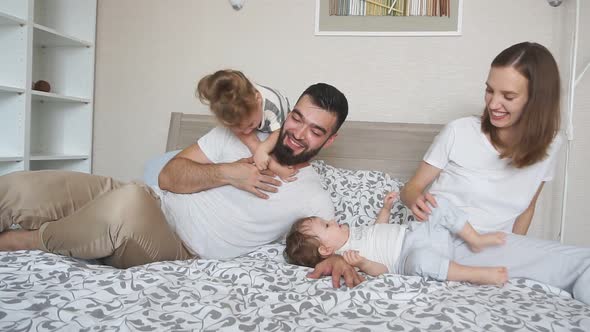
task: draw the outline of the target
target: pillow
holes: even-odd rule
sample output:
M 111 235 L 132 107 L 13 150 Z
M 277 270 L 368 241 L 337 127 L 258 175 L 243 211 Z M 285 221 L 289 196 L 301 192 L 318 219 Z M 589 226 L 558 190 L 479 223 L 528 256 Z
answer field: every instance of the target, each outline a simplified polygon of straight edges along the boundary
M 379 171 L 342 169 L 327 164 L 321 160 L 316 160 L 311 163 L 320 176 L 324 189 L 329 192 L 335 208 L 336 221 L 340 223 L 346 223 L 353 227 L 357 226 L 373 224 L 378 213 L 383 204 L 383 199 L 386 194 L 391 191 L 399 192 L 404 185 L 402 181 L 393 178 L 388 174 Z M 408 209 L 399 200 L 394 203 L 391 213 L 390 223 L 406 223 L 410 220 L 414 220 L 410 210 Z
M 147 185 L 154 186 L 158 186 L 158 177 L 160 172 L 167 162 L 172 159 L 175 155 L 182 150 L 176 150 L 174 151 L 170 151 L 158 156 L 151 159 L 146 162 L 144 166 L 143 180 Z

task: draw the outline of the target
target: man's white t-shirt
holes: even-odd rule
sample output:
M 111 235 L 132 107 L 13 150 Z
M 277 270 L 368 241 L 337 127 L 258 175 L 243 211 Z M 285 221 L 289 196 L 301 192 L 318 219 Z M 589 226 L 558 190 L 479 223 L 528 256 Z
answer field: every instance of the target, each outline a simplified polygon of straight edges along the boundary
M 296 181 L 282 184 L 276 193 L 270 193 L 267 200 L 259 198 L 252 194 L 229 185 L 191 194 L 176 194 L 154 188 L 160 196 L 162 209 L 169 224 L 184 243 L 195 253 L 204 258 L 213 258 L 217 259 L 235 257 L 254 250 L 281 237 L 297 219 L 312 216 L 318 216 L 325 219 L 334 219 L 334 208 L 328 193 L 322 189 L 319 176 L 310 165 L 299 170 Z M 252 155 L 247 147 L 227 129 L 217 127 L 199 139 L 198 144 L 205 155 L 213 163 L 233 162 Z M 258 134 L 264 138 L 265 134 Z
M 424 157 L 425 162 L 442 170 L 429 189 L 430 194 L 444 196 L 456 206 L 468 214 L 470 224 L 477 230 L 481 232 L 500 231 L 511 232 L 515 220 L 529 205 L 542 182 L 552 180 L 558 152 L 562 142 L 561 136 L 557 135 L 548 150 L 548 156 L 539 163 L 519 169 L 510 165 L 510 159 L 499 159 L 499 153 L 493 146 L 481 129 L 481 121 L 479 117 L 466 117 L 450 122 L 437 136 Z

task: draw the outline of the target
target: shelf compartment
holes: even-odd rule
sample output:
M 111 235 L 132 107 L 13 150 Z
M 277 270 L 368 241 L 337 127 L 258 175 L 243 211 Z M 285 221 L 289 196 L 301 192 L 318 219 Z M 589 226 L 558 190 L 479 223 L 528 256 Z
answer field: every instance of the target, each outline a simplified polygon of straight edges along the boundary
M 26 20 L 20 18 L 0 11 L 0 25 L 21 25 L 21 26 L 26 24 Z
M 21 94 L 25 92 L 25 89 L 21 88 L 14 87 L 10 86 L 0 85 L 0 93 L 12 93 Z
M 9 20 L 14 21 L 25 23 L 27 19 L 28 13 L 28 1 L 24 0 L 0 0 L 0 15 L 8 18 Z
M 91 169 L 90 159 L 64 159 L 60 160 L 30 160 L 30 170 L 34 171 L 37 170 L 64 170 L 71 171 L 84 172 L 89 173 Z
M 32 100 L 42 102 L 57 102 L 80 103 L 90 103 L 91 99 L 69 96 L 67 96 L 54 93 L 50 93 L 39 91 L 32 90 Z
M 51 102 L 50 103 L 32 102 L 30 140 L 30 153 L 34 160 L 50 160 L 83 159 L 87 158 L 91 150 L 92 132 L 92 104 Z
M 60 32 L 76 39 L 93 42 L 95 34 L 96 6 L 96 0 L 35 0 L 34 13 L 33 19 L 35 23 Z
M 40 161 L 61 160 L 82 160 L 89 159 L 89 155 L 78 155 L 56 154 L 50 155 L 48 154 L 44 155 L 40 155 L 34 154 L 36 155 L 31 155 L 30 160 Z
M 26 84 L 27 55 L 26 28 L 18 25 L 0 25 L 0 86 L 5 87 L 16 87 L 24 89 Z
M 50 93 L 61 96 L 79 98 L 86 102 L 91 98 L 93 91 L 94 48 L 78 47 L 34 47 L 33 52 L 32 81 L 35 82 L 41 80 L 47 81 L 51 87 Z
M 25 102 L 26 98 L 25 94 L 7 93 L 0 93 L 0 157 L 24 156 L 24 133 L 25 123 L 24 119 L 25 107 Z
M 23 171 L 24 169 L 24 163 L 21 159 L 21 161 L 2 161 L 2 158 L 0 158 L 0 176 L 8 174 L 17 171 Z
M 24 158 L 21 156 L 0 156 L 0 163 L 14 162 L 18 162 L 23 161 Z
M 34 24 L 34 34 L 33 41 L 35 46 L 46 47 L 61 47 L 65 46 L 82 47 L 92 47 L 93 43 L 89 41 L 84 40 L 68 35 L 59 32 L 51 28 L 38 24 Z

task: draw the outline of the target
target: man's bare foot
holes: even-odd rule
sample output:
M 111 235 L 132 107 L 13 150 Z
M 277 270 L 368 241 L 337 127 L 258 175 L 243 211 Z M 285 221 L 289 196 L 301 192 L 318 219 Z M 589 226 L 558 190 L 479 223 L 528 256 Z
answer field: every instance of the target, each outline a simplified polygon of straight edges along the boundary
M 482 285 L 494 285 L 501 286 L 505 284 L 508 280 L 508 272 L 506 267 L 476 267 L 478 268 L 473 268 L 467 281 L 475 284 Z
M 479 252 L 485 248 L 492 246 L 496 246 L 505 244 L 506 240 L 506 234 L 503 232 L 492 232 L 494 233 L 479 234 L 470 238 L 469 241 L 465 239 L 470 248 L 471 252 Z
M 10 251 L 23 250 L 40 249 L 39 236 L 39 231 L 37 230 L 32 231 L 26 230 L 12 230 L 8 231 L 0 232 L 0 251 Z

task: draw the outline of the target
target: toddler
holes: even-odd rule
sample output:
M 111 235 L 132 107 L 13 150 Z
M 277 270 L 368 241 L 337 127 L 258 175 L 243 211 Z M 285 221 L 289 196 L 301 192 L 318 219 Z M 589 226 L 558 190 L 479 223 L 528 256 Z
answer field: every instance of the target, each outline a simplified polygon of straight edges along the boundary
M 253 83 L 240 71 L 227 69 L 218 71 L 201 79 L 197 87 L 197 94 L 201 102 L 208 105 L 220 123 L 231 130 L 248 148 L 252 153 L 254 161 L 259 170 L 269 169 L 286 181 L 293 181 L 296 171 L 289 167 L 280 165 L 269 156 L 273 149 L 278 139 L 280 129 L 290 109 L 288 100 L 276 90 Z M 262 143 L 256 135 L 256 130 L 270 134 Z
M 349 264 L 370 275 L 377 276 L 388 272 L 407 275 L 417 275 L 438 280 L 464 281 L 476 284 L 487 284 L 502 285 L 507 281 L 508 275 L 506 267 L 482 267 L 461 265 L 451 260 L 452 254 L 452 237 L 456 235 L 463 239 L 472 251 L 479 251 L 488 246 L 501 245 L 505 243 L 505 234 L 501 232 L 479 234 L 468 222 L 465 214 L 443 198 L 437 198 L 438 207 L 433 209 L 428 221 L 410 223 L 409 227 L 397 224 L 388 224 L 392 206 L 397 197 L 397 192 L 385 195 L 383 207 L 378 215 L 374 225 L 355 227 L 337 224 L 334 220 L 329 221 L 316 217 L 309 217 L 298 220 L 292 227 L 287 237 L 285 256 L 288 263 L 313 267 L 331 254 L 340 254 Z

